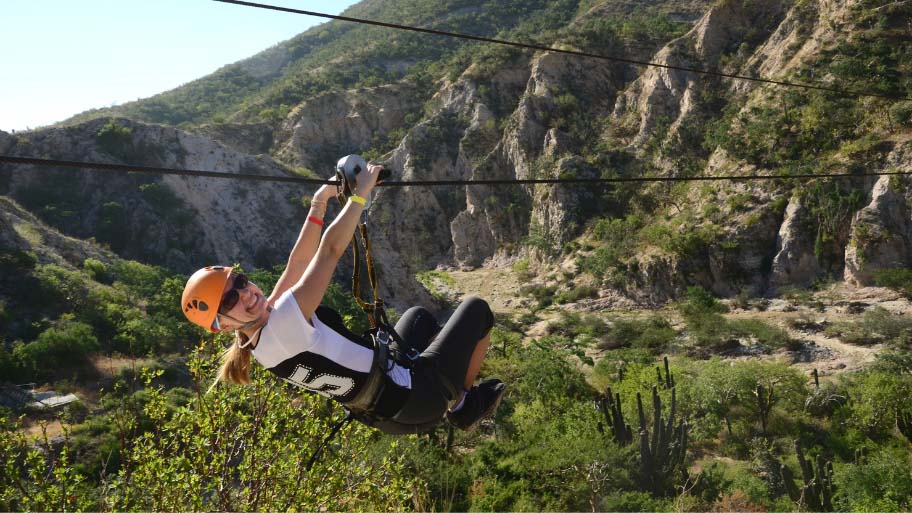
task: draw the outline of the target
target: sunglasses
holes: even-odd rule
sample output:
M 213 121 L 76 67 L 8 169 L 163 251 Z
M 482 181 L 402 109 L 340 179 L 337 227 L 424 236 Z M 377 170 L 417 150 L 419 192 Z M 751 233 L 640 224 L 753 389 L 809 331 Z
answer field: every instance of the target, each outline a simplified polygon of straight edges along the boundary
M 236 305 L 239 300 L 239 290 L 245 289 L 249 283 L 249 279 L 243 274 L 238 274 L 233 276 L 235 276 L 232 288 L 222 296 L 219 308 L 219 312 L 223 314 L 228 312 Z

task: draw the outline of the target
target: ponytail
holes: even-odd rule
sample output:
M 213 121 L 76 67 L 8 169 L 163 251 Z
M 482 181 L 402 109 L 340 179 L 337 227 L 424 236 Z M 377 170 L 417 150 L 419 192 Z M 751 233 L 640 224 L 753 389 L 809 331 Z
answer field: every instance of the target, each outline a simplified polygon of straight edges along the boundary
M 251 356 L 252 352 L 250 346 L 246 344 L 248 337 L 237 330 L 235 341 L 222 357 L 222 364 L 213 387 L 219 382 L 224 381 L 232 384 L 243 385 L 250 384 Z

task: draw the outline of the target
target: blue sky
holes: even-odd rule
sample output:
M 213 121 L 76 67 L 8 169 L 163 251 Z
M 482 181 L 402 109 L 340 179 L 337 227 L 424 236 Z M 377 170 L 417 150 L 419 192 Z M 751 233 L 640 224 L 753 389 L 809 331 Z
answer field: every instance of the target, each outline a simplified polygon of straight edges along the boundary
M 233 5 L 206 0 L 0 0 L 0 131 L 23 130 L 53 123 L 88 109 L 109 106 L 151 96 L 208 74 L 222 66 L 248 57 L 304 31 L 326 19 Z M 356 2 L 352 0 L 264 0 L 260 2 L 306 10 L 337 14 Z

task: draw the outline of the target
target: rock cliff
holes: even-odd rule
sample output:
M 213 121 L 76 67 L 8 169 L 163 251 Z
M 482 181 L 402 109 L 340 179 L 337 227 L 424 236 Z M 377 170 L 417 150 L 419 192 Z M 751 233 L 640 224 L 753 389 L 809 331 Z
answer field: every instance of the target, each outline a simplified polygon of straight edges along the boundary
M 187 272 L 209 262 L 231 263 L 239 262 L 246 267 L 282 264 L 303 220 L 303 211 L 296 199 L 309 191 L 286 184 L 258 183 L 188 177 L 98 172 L 69 169 L 26 168 L 0 174 L 0 189 L 67 234 L 84 238 L 94 237 L 128 258 L 164 265 Z M 268 175 L 286 175 L 285 168 L 268 157 L 243 154 L 208 138 L 167 127 L 146 125 L 124 119 L 110 120 L 103 119 L 68 128 L 58 128 L 26 133 L 9 143 L 4 155 L 37 155 L 66 160 L 116 163 Z M 105 140 L 105 125 L 118 127 L 116 140 Z
M 424 67 L 421 82 L 400 78 L 413 62 L 402 56 L 386 56 L 376 65 L 397 78 L 379 86 L 327 89 L 289 105 L 245 104 L 243 117 L 265 106 L 278 117 L 274 122 L 206 124 L 190 132 L 118 119 L 115 145 L 105 131 L 106 120 L 16 135 L 0 133 L 1 153 L 281 175 L 286 165 L 328 176 L 334 161 L 346 153 L 373 151 L 393 172 L 393 180 L 455 180 L 781 174 L 788 166 L 732 154 L 717 142 L 726 135 L 742 134 L 753 118 L 773 119 L 751 136 L 783 139 L 813 127 L 813 120 L 793 123 L 780 88 L 668 68 L 689 67 L 799 81 L 834 80 L 815 75 L 817 67 L 872 23 L 857 21 L 866 5 L 850 0 L 777 1 L 650 2 L 646 9 L 681 9 L 689 26 L 666 39 L 638 42 L 623 39 L 643 28 L 623 24 L 641 8 L 626 2 L 607 0 L 580 10 L 550 44 L 655 62 L 657 68 L 575 57 L 553 52 L 465 52 L 440 65 Z M 636 217 L 635 250 L 620 259 L 626 282 L 621 285 L 598 275 L 594 281 L 642 302 L 657 303 L 678 297 L 690 285 L 700 285 L 720 295 L 762 294 L 828 277 L 869 285 L 877 269 L 912 265 L 912 227 L 909 178 L 845 179 L 811 192 L 805 182 L 791 180 L 592 187 L 549 186 L 379 187 L 369 215 L 386 298 L 399 307 L 431 301 L 412 276 L 435 266 L 472 267 L 527 257 L 542 270 L 555 265 L 559 255 L 593 242 L 593 226 L 599 218 Z M 309 191 L 289 186 L 172 177 L 154 178 L 55 170 L 3 174 L 0 189 L 66 233 L 100 240 L 126 256 L 189 270 L 199 261 L 239 261 L 248 266 L 281 263 L 303 219 L 298 198 Z M 871 117 L 823 160 L 815 148 L 806 150 L 818 170 L 909 170 L 912 163 L 906 128 L 884 127 Z M 292 65 L 289 55 L 277 50 L 247 64 L 246 73 L 273 78 Z M 861 135 L 890 142 L 880 158 L 863 160 Z M 45 185 L 51 180 L 66 186 L 67 194 L 57 194 Z M 815 107 L 802 97 L 794 115 Z M 306 47 L 319 47 L 320 36 L 310 34 Z M 42 199 L 53 199 L 54 209 L 43 208 Z M 480 12 L 473 8 L 443 20 Z M 764 148 L 779 151 L 776 139 Z

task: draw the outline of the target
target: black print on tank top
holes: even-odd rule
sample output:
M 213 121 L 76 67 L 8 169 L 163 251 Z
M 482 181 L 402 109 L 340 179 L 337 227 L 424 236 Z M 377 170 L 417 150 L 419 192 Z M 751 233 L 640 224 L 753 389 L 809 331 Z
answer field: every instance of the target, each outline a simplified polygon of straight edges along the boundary
M 314 378 L 314 370 L 304 365 L 298 364 L 288 378 L 282 378 L 293 384 L 327 397 L 331 398 L 344 396 L 354 388 L 355 382 L 353 379 L 329 374 L 317 374 Z

